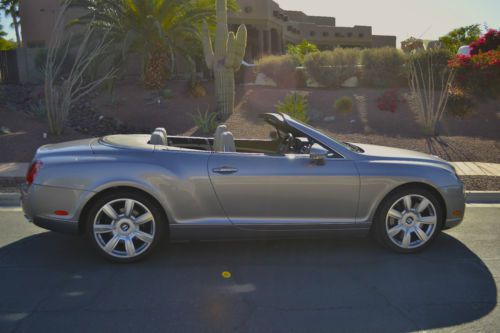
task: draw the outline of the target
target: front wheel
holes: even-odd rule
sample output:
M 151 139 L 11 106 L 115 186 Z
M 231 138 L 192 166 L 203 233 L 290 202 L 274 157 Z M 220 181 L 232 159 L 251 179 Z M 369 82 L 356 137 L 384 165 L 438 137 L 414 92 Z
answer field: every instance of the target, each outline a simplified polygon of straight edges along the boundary
M 111 193 L 100 198 L 93 204 L 88 215 L 87 226 L 87 232 L 91 242 L 100 254 L 112 261 L 126 263 L 136 261 L 148 255 L 159 241 L 163 232 L 164 219 L 160 207 L 148 197 L 139 193 L 122 191 L 124 192 Z
M 374 226 L 375 236 L 379 242 L 397 252 L 404 253 L 413 253 L 421 251 L 431 244 L 441 229 L 442 223 L 442 208 L 438 200 L 434 194 L 424 189 L 416 188 L 407 188 L 395 192 L 388 196 L 383 202 L 375 217 Z

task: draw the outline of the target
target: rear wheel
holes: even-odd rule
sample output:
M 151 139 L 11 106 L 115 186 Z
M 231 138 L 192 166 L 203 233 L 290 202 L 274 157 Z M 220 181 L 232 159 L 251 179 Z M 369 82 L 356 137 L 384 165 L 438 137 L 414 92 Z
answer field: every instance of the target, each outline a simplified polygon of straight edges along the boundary
M 397 252 L 404 253 L 413 253 L 421 251 L 431 244 L 441 229 L 443 212 L 439 201 L 434 194 L 424 189 L 418 188 L 407 188 L 394 192 L 385 199 L 377 213 L 374 223 L 375 232 L 375 236 L 379 242 Z
M 97 200 L 90 209 L 87 222 L 87 232 L 91 242 L 100 254 L 111 261 L 128 263 L 139 260 L 150 254 L 159 241 L 163 232 L 164 218 L 160 207 L 146 195 L 134 192 L 121 191 L 116 193 L 110 193 Z

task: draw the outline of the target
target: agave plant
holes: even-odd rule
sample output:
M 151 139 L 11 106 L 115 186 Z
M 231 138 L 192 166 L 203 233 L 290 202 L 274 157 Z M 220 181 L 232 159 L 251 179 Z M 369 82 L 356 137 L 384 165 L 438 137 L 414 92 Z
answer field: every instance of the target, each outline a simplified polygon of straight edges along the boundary
M 141 56 L 143 67 L 143 77 L 147 86 L 154 88 L 161 88 L 170 74 L 175 70 L 176 55 L 180 55 L 189 59 L 202 53 L 200 35 L 202 20 L 207 20 L 213 28 L 215 24 L 215 5 L 213 1 L 207 0 L 74 0 L 72 6 L 84 8 L 87 14 L 79 18 L 75 23 L 87 24 L 91 22 L 95 25 L 110 31 L 109 37 L 114 41 L 114 47 L 111 55 L 117 65 L 124 69 L 130 54 L 137 54 Z M 230 7 L 234 10 L 237 6 L 235 0 L 231 0 Z
M 204 134 L 208 134 L 212 133 L 216 129 L 218 125 L 217 120 L 217 113 L 213 112 L 212 113 L 207 110 L 203 113 L 198 108 L 197 113 L 196 115 L 190 115 L 193 120 L 193 121 L 200 131 Z

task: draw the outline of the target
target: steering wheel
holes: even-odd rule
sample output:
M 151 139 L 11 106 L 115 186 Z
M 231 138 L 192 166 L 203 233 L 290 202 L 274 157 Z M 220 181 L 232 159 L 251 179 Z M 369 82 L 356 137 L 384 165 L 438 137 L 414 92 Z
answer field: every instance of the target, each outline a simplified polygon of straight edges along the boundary
M 288 133 L 283 139 L 278 149 L 278 153 L 282 155 L 288 153 L 293 143 L 294 139 L 293 135 L 290 133 Z

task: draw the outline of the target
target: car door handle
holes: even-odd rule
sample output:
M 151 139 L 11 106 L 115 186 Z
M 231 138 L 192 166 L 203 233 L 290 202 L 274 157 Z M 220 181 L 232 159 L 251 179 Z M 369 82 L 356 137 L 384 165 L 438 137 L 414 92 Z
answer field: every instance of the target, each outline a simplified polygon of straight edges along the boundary
M 214 173 L 225 174 L 230 174 L 234 173 L 238 171 L 238 169 L 236 168 L 224 166 L 222 167 L 220 167 L 212 169 L 212 170 Z

